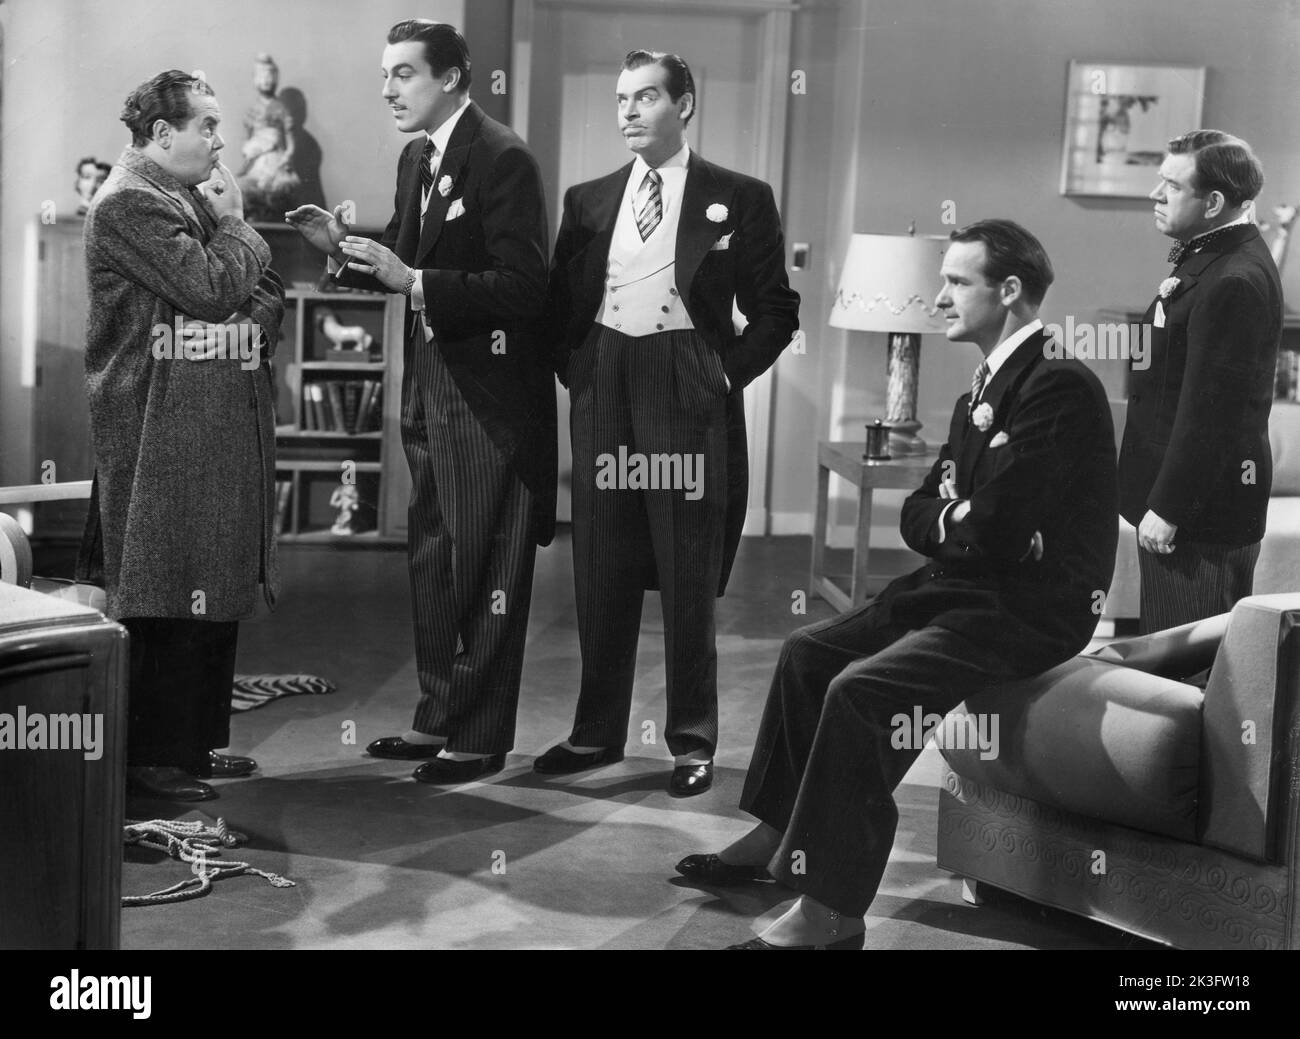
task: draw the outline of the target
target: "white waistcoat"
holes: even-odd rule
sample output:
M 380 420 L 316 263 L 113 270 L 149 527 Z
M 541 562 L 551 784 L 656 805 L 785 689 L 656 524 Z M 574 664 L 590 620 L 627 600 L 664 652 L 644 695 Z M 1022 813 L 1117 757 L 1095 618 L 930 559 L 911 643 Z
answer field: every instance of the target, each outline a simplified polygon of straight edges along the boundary
M 675 285 L 675 248 L 680 210 L 680 198 L 676 205 L 666 207 L 661 221 L 647 241 L 642 242 L 632 207 L 626 200 L 620 207 L 608 258 L 605 292 L 596 321 L 629 336 L 637 337 L 668 330 L 690 329 L 694 327 Z

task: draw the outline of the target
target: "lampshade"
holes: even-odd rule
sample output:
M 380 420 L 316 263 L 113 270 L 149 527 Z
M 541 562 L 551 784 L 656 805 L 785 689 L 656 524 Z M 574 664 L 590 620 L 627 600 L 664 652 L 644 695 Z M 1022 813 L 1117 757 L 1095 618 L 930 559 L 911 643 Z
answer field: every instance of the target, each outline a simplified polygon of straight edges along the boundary
M 946 327 L 943 315 L 933 304 L 941 286 L 940 265 L 949 240 L 944 236 L 853 234 L 829 320 L 830 326 L 852 330 L 906 333 L 943 333 Z

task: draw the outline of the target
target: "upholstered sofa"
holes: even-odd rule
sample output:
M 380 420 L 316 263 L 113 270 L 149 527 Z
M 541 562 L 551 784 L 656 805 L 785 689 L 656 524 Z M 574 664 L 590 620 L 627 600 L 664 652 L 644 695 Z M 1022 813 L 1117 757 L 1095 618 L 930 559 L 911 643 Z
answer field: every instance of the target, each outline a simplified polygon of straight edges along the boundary
M 1255 571 L 1254 592 L 1260 594 L 1300 591 L 1300 402 L 1276 400 L 1270 412 L 1269 429 L 1273 460 L 1273 477 L 1264 538 Z M 1111 621 L 1135 619 L 1139 616 L 1139 589 L 1138 552 L 1135 528 L 1121 517 L 1116 565 L 1102 618 Z M 1114 405 L 1117 436 L 1122 428 L 1124 404 Z
M 1143 937 L 1181 948 L 1300 948 L 1300 891 L 1296 873 L 1300 842 L 1300 593 L 1249 597 L 1229 614 L 1141 638 L 1116 642 L 1037 677 L 971 698 L 939 732 L 945 767 L 939 794 L 938 866 L 967 878 L 975 902 L 981 883 L 1094 919 Z M 963 748 L 959 734 L 982 713 L 999 718 L 996 755 Z M 1205 689 L 1180 678 L 1210 669 Z

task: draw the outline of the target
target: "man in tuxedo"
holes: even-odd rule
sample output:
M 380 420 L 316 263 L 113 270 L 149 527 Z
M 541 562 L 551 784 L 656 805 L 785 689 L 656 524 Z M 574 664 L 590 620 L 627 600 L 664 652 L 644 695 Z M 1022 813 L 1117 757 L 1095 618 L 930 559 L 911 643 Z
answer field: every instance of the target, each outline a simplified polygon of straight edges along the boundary
M 401 415 L 402 438 L 413 480 L 409 517 L 409 558 L 420 696 L 410 731 L 369 743 L 371 756 L 424 761 L 413 774 L 418 781 L 439 784 L 466 782 L 499 771 L 513 742 L 536 547 L 550 543 L 554 528 L 555 406 L 552 367 L 544 339 L 535 333 L 546 299 L 546 225 L 543 192 L 537 164 L 518 135 L 488 117 L 469 99 L 470 59 L 464 38 L 450 25 L 415 18 L 393 26 L 382 57 L 383 95 L 399 131 L 419 133 L 399 157 L 394 213 L 379 242 L 348 234 L 342 206 L 331 214 L 309 205 L 286 215 L 314 245 L 331 253 L 331 268 L 346 260 L 341 283 L 408 295 Z
M 954 409 L 947 441 L 921 487 L 904 502 L 900 524 L 904 540 L 928 562 L 855 610 L 793 632 L 782 649 L 740 803 L 760 824 L 718 854 L 688 856 L 676 866 L 681 874 L 706 883 L 727 884 L 770 876 L 802 894 L 789 911 L 740 949 L 862 947 L 863 917 L 885 869 L 899 816 L 892 795 L 921 749 L 920 740 L 898 740 L 897 716 L 944 714 L 974 692 L 1049 669 L 1085 648 L 1113 569 L 1117 535 L 1114 438 L 1107 398 L 1097 377 L 1079 361 L 1045 357 L 1049 340 L 1035 314 L 1054 273 L 1038 240 L 1008 220 L 986 220 L 952 232 L 936 305 L 946 311 L 948 340 L 976 342 L 985 359 Z
M 1120 502 L 1123 516 L 1137 528 L 1141 585 L 1141 629 L 1145 634 L 1230 610 L 1239 599 L 1251 593 L 1273 476 L 1268 424 L 1282 324 L 1282 298 L 1277 268 L 1251 217 L 1251 204 L 1263 185 L 1263 168 L 1245 141 L 1216 130 L 1197 130 L 1170 141 L 1153 198 L 1156 228 L 1177 241 L 1168 258 L 1174 267 L 1143 319 L 1152 328 L 1150 356 L 1130 366 L 1128 416 L 1119 459 Z
M 788 286 L 780 218 L 769 185 L 708 162 L 688 148 L 684 135 L 696 105 L 690 68 L 676 55 L 635 50 L 627 55 L 616 87 L 619 126 L 634 161 L 609 175 L 568 189 L 551 271 L 548 329 L 555 343 L 557 374 L 570 391 L 573 458 L 573 544 L 582 677 L 574 724 L 568 738 L 539 757 L 534 768 L 544 774 L 566 774 L 621 760 L 627 735 L 644 590 L 661 590 L 667 661 L 667 746 L 676 759 L 669 790 L 678 797 L 708 790 L 718 733 L 714 600 L 723 593 L 737 547 L 747 498 L 747 460 L 742 389 L 775 362 L 797 328 L 798 295 Z M 738 335 L 733 324 L 733 302 L 749 322 Z
M 90 204 L 84 229 L 89 300 L 86 340 L 86 378 L 96 471 L 79 573 L 92 578 L 101 559 L 108 614 L 131 634 L 127 790 L 135 796 L 181 801 L 209 800 L 218 793 L 199 779 L 247 776 L 257 767 L 254 759 L 217 752 L 228 744 L 239 620 L 253 616 L 259 598 L 273 606 L 279 583 L 274 534 L 274 390 L 268 361 L 279 337 L 284 293 L 265 240 L 245 222 L 241 191 L 222 161 L 221 108 L 206 81 L 171 69 L 138 86 L 127 98 L 121 116 L 133 139 Z

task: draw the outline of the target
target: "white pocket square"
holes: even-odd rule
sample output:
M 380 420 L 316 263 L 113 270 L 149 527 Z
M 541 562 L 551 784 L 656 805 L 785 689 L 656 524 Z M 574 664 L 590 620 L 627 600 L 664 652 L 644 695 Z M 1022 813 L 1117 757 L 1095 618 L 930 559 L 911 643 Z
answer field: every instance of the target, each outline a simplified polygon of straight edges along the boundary
M 988 447 L 995 448 L 1005 445 L 1009 442 L 1009 437 L 1005 431 L 1000 431 L 990 439 Z
M 463 203 L 463 199 L 458 198 L 451 203 L 444 219 L 447 221 L 453 220 L 461 216 L 465 213 L 465 207 Z
M 734 232 L 732 232 L 721 237 L 711 246 L 709 251 L 719 251 L 728 249 L 730 240 Z

